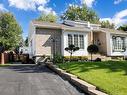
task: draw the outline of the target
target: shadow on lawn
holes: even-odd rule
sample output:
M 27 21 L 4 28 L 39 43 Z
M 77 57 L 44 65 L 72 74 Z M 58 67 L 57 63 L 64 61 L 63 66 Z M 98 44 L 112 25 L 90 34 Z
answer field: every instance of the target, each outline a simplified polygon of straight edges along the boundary
M 126 76 L 127 74 L 127 62 L 123 61 L 125 62 L 120 61 L 122 62 L 117 62 L 110 61 L 106 62 L 84 62 L 86 63 L 81 62 L 73 63 L 73 62 L 69 64 L 67 62 L 66 65 L 65 69 L 66 67 L 69 71 L 78 70 L 78 72 L 83 72 L 92 70 L 103 69 L 107 70 L 107 74 L 109 72 L 115 72 L 124 71 Z

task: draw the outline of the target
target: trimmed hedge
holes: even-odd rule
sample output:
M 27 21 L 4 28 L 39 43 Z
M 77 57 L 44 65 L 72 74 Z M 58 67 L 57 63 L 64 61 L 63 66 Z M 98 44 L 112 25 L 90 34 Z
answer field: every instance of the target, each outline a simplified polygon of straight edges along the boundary
M 86 56 L 72 56 L 71 59 L 71 61 L 87 61 L 88 59 L 88 57 Z M 64 56 L 64 61 L 70 61 L 70 56 Z

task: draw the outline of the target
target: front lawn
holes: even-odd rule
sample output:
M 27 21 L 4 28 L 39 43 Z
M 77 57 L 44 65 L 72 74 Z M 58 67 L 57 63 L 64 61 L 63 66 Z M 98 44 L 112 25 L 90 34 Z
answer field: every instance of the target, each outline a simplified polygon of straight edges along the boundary
M 80 78 L 98 87 L 100 90 L 105 92 L 111 95 L 127 95 L 127 62 L 72 62 L 70 63 L 58 64 L 59 67 L 71 73 L 76 75 Z

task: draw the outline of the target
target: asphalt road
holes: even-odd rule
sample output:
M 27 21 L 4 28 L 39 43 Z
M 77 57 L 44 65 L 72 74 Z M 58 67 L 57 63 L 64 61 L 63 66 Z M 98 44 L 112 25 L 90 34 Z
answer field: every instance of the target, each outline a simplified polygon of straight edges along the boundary
M 64 80 L 56 74 L 47 68 L 46 66 L 38 67 L 34 65 L 15 65 L 11 66 L 5 67 L 0 67 L 0 95 L 85 95 L 79 91 L 68 82 L 69 81 Z

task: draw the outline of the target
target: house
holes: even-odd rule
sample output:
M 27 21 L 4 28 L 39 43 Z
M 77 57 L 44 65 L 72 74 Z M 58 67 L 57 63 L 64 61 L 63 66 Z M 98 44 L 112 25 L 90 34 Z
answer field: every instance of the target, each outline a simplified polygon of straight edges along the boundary
M 29 54 L 29 47 L 26 47 L 24 46 L 19 48 L 19 53 L 24 54 Z
M 30 25 L 29 36 L 28 41 L 29 39 L 29 43 L 30 53 L 29 51 L 30 57 L 34 57 L 38 58 L 44 55 L 53 57 L 52 56 L 56 53 L 60 54 L 63 56 L 67 56 L 71 55 L 64 49 L 67 47 L 71 44 L 75 44 L 74 45 L 79 47 L 80 49 L 73 54 L 73 56 L 89 56 L 88 51 L 87 53 L 87 48 L 89 45 L 94 43 L 95 44 L 99 47 L 99 53 L 104 55 L 107 56 L 124 56 L 124 53 L 127 47 L 127 32 L 120 31 L 111 29 L 103 28 L 101 28 L 101 25 L 96 24 L 92 24 L 88 22 L 82 21 L 73 21 L 65 20 L 64 22 L 60 24 L 56 23 L 43 22 L 35 21 L 31 21 Z

